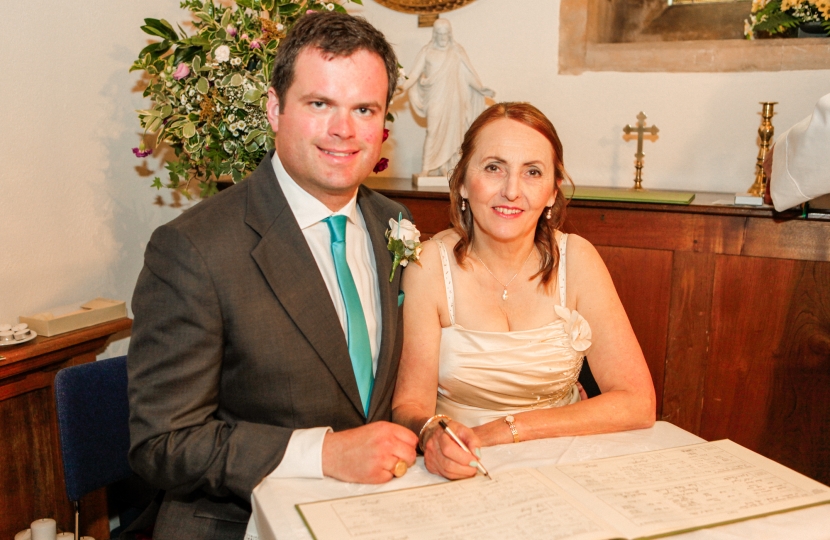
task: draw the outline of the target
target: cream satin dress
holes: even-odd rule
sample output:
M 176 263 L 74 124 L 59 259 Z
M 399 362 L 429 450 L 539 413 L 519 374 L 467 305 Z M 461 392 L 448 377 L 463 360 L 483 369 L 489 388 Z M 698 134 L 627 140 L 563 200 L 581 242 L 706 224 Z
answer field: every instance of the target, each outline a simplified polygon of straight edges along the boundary
M 560 233 L 558 240 L 560 255 L 558 278 L 561 305 L 551 307 L 555 321 L 539 328 L 519 331 L 493 332 L 466 329 L 455 322 L 452 274 L 446 247 L 441 240 L 437 240 L 441 257 L 451 326 L 442 329 L 439 357 L 439 371 L 436 413 L 446 415 L 468 426 L 473 427 L 510 415 L 535 409 L 559 407 L 577 402 L 580 398 L 576 384 L 586 350 L 590 347 L 591 330 L 584 318 L 566 307 L 566 253 L 567 235 Z

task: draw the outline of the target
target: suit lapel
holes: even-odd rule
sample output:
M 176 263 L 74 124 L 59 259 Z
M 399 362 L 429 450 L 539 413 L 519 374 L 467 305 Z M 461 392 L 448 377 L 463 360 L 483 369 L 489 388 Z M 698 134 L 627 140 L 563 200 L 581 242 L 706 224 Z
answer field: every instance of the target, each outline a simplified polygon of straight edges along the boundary
M 376 412 L 387 385 L 395 382 L 390 380 L 391 376 L 391 356 L 394 349 L 397 326 L 397 288 L 399 284 L 400 272 L 396 272 L 393 282 L 388 282 L 392 267 L 392 256 L 387 247 L 387 240 L 384 234 L 388 228 L 388 216 L 383 215 L 364 190 L 368 189 L 361 185 L 358 195 L 358 202 L 370 237 L 377 270 L 380 296 L 382 330 L 378 358 L 378 364 L 368 418 L 372 418 Z
M 252 256 L 282 306 L 321 358 L 357 410 L 363 415 L 363 408 L 349 357 L 346 339 L 323 278 L 302 232 L 280 188 L 273 170 L 269 154 L 247 181 L 249 192 L 246 219 L 246 223 L 261 235 L 261 240 L 252 252 Z

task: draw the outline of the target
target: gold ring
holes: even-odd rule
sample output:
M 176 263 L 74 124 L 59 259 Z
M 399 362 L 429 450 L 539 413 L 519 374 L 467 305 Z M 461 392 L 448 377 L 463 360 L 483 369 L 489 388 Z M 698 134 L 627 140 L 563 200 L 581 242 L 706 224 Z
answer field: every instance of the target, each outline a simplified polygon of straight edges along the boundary
M 392 472 L 395 477 L 401 477 L 406 474 L 408 468 L 406 462 L 403 460 L 398 460 L 393 469 Z

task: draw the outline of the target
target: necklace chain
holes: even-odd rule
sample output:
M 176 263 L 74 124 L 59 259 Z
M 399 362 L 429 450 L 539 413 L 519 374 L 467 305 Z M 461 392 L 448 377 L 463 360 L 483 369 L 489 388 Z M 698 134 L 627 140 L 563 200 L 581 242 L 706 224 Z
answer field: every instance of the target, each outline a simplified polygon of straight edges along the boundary
M 508 298 L 507 288 L 523 269 L 532 254 L 534 250 L 532 248 L 527 257 L 519 269 L 511 278 L 506 284 L 502 283 L 493 273 L 487 266 L 479 256 L 474 249 L 472 251 L 475 256 L 491 276 L 496 281 L 504 288 L 502 298 L 505 302 Z

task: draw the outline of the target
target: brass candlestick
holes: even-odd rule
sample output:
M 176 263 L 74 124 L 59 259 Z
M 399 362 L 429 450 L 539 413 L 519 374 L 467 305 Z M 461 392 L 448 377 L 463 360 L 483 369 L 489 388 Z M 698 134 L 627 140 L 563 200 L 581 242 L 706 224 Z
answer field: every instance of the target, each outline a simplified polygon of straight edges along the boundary
M 759 102 L 762 106 L 762 118 L 758 133 L 760 141 L 760 147 L 756 162 L 755 180 L 752 186 L 749 188 L 748 193 L 755 196 L 763 196 L 767 179 L 764 171 L 763 164 L 773 138 L 774 130 L 771 120 L 774 114 L 773 109 L 777 102 Z

